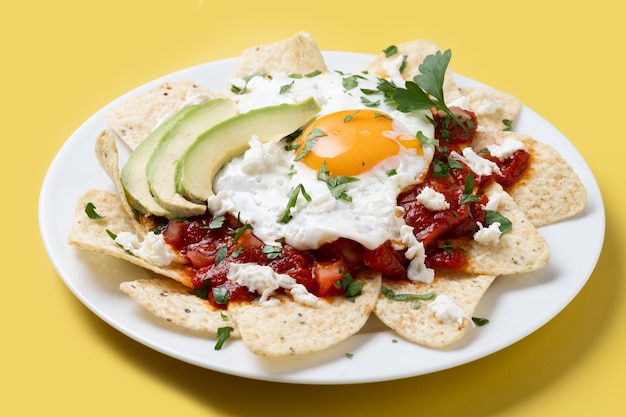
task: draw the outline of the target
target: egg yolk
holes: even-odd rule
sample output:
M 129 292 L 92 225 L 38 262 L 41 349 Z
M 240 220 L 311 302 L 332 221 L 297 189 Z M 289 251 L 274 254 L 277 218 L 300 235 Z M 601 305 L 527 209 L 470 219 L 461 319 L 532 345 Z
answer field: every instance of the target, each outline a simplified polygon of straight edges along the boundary
M 314 170 L 319 170 L 324 162 L 330 176 L 354 176 L 367 172 L 380 162 L 399 153 L 400 147 L 421 149 L 416 138 L 403 136 L 394 131 L 392 117 L 379 111 L 365 109 L 342 111 L 321 116 L 309 125 L 296 141 L 299 146 L 296 152 L 296 158 Z

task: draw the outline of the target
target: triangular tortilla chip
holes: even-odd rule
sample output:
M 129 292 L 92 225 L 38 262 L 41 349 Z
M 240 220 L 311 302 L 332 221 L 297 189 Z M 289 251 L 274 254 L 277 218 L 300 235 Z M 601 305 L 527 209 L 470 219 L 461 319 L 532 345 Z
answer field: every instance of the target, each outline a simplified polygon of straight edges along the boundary
M 137 95 L 112 110 L 107 116 L 108 124 L 115 134 L 128 146 L 130 150 L 134 150 L 143 139 L 163 120 L 175 113 L 189 102 L 204 101 L 216 95 L 211 91 L 204 88 L 195 82 L 189 81 L 172 81 L 163 84 L 146 92 Z
M 392 291 L 395 295 L 410 294 L 422 295 L 434 292 L 435 296 L 432 300 L 421 300 L 417 309 L 414 301 L 399 301 L 393 300 L 381 293 L 374 312 L 379 319 L 402 337 L 410 341 L 427 347 L 438 348 L 448 346 L 459 340 L 473 323 L 471 319 L 477 305 L 491 284 L 495 280 L 495 276 L 480 275 L 476 276 L 457 273 L 448 273 L 438 272 L 435 280 L 431 283 L 383 280 L 382 286 Z M 439 318 L 428 306 L 440 296 L 447 296 L 461 309 L 464 315 L 460 320 L 445 321 Z
M 101 190 L 89 190 L 79 198 L 76 207 L 74 218 L 68 239 L 69 244 L 84 250 L 89 250 L 122 259 L 154 272 L 171 278 L 191 288 L 189 266 L 177 263 L 173 263 L 166 267 L 157 266 L 148 261 L 128 253 L 113 240 L 108 231 L 117 235 L 121 232 L 135 232 L 133 221 L 125 212 L 119 195 Z M 103 218 L 91 220 L 84 210 L 88 203 L 95 205 L 95 211 Z M 137 235 L 140 240 L 145 236 Z
M 122 283 L 119 288 L 127 294 L 140 305 L 155 315 L 179 326 L 196 331 L 205 332 L 215 336 L 220 327 L 232 327 L 231 337 L 239 337 L 239 333 L 236 329 L 235 323 L 230 318 L 226 311 L 220 310 L 214 307 L 207 301 L 195 295 L 191 289 L 171 279 L 156 278 L 152 279 L 144 279 Z
M 359 331 L 365 324 L 376 303 L 380 291 L 381 279 L 380 274 L 364 271 L 356 279 L 363 280 L 364 284 L 361 295 L 352 302 L 344 297 L 335 297 L 328 299 L 320 299 L 317 306 L 309 306 L 296 302 L 288 295 L 275 296 L 281 303 L 274 305 L 257 302 L 247 303 L 230 303 L 228 313 L 236 323 L 245 346 L 256 355 L 267 356 L 299 355 L 323 350 L 348 338 Z
M 291 37 L 274 43 L 250 47 L 243 51 L 237 61 L 231 76 L 233 78 L 243 78 L 262 71 L 269 72 L 281 72 L 289 74 L 307 74 L 317 71 L 325 72 L 328 70 L 321 52 L 312 36 L 305 32 L 300 32 Z
M 488 246 L 471 240 L 455 238 L 448 241 L 451 246 L 464 249 L 467 253 L 468 265 L 464 268 L 465 272 L 471 274 L 508 275 L 535 271 L 545 266 L 549 260 L 550 254 L 549 247 L 545 239 L 534 226 L 524 213 L 518 207 L 514 200 L 504 191 L 500 185 L 495 182 L 484 191 L 487 196 L 492 196 L 498 192 L 500 203 L 498 210 L 501 214 L 512 222 L 512 230 L 502 235 L 495 246 Z

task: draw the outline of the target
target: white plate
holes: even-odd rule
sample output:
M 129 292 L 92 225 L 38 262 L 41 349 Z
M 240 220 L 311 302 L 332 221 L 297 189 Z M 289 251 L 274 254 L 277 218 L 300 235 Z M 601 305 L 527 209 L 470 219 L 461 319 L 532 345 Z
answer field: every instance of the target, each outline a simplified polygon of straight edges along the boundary
M 552 255 L 548 266 L 536 273 L 508 277 L 496 280 L 480 304 L 474 315 L 491 319 L 487 326 L 471 328 L 458 344 L 443 350 L 427 349 L 402 340 L 373 317 L 361 332 L 329 350 L 308 356 L 267 359 L 257 357 L 248 352 L 239 340 L 229 340 L 221 351 L 214 351 L 215 339 L 176 328 L 151 316 L 118 289 L 119 283 L 149 275 L 146 271 L 116 259 L 70 247 L 66 242 L 77 200 L 82 193 L 91 188 L 114 190 L 108 178 L 100 168 L 94 156 L 94 140 L 105 126 L 105 114 L 113 107 L 137 93 L 149 89 L 166 80 L 193 80 L 218 92 L 225 86 L 235 60 L 229 59 L 192 67 L 153 81 L 117 99 L 88 119 L 65 143 L 52 162 L 42 187 L 39 205 L 39 222 L 44 243 L 54 266 L 65 283 L 81 302 L 106 322 L 128 336 L 160 352 L 183 361 L 220 372 L 257 379 L 295 383 L 326 384 L 360 383 L 395 379 L 434 372 L 467 363 L 500 350 L 527 336 L 558 314 L 579 292 L 593 271 L 602 247 L 605 225 L 604 209 L 601 194 L 592 173 L 582 157 L 565 137 L 544 119 L 524 106 L 514 130 L 528 134 L 555 147 L 572 166 L 581 178 L 588 192 L 589 201 L 584 213 L 573 219 L 539 229 L 551 245 Z M 349 71 L 360 71 L 371 59 L 372 55 L 338 52 L 324 52 L 329 67 Z M 459 86 L 481 85 L 464 77 L 458 77 Z M 122 164 L 129 153 L 120 145 Z

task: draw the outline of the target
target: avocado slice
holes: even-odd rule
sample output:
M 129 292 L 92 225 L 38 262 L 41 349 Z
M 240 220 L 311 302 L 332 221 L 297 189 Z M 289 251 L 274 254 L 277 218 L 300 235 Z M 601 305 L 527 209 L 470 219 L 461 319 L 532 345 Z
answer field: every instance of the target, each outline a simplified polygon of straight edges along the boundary
M 181 110 L 157 126 L 136 148 L 131 154 L 121 171 L 121 180 L 128 202 L 132 207 L 140 212 L 148 215 L 165 216 L 167 212 L 154 198 L 149 188 L 146 172 L 146 167 L 152 153 L 159 141 L 172 127 L 179 119 L 184 118 L 186 114 L 192 110 L 191 106 Z
M 234 157 L 241 154 L 247 149 L 250 140 L 255 134 L 262 142 L 277 141 L 296 131 L 318 114 L 320 107 L 312 97 L 300 103 L 294 104 L 281 104 L 252 110 L 235 116 L 216 125 L 199 136 L 196 140 L 182 155 L 177 165 L 176 172 L 176 188 L 179 193 L 189 200 L 199 203 L 204 202 L 213 194 L 212 186 L 214 177 L 224 164 Z
M 168 132 L 161 137 L 154 149 L 146 165 L 146 174 L 150 190 L 158 204 L 166 210 L 165 218 L 184 218 L 203 214 L 207 207 L 203 204 L 197 204 L 186 199 L 176 192 L 175 179 L 176 165 L 180 157 L 195 140 L 201 134 L 221 122 L 237 114 L 237 106 L 233 101 L 227 98 L 216 98 L 195 106 L 182 117 L 178 118 L 171 126 Z

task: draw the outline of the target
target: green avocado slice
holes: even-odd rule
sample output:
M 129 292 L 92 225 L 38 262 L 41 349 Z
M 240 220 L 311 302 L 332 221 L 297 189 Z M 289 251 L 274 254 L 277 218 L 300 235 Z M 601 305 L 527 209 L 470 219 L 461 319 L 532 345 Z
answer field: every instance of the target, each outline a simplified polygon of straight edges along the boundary
M 165 216 L 167 212 L 154 198 L 149 188 L 146 172 L 146 167 L 153 151 L 162 137 L 169 132 L 173 125 L 191 111 L 192 107 L 188 107 L 179 111 L 156 127 L 136 148 L 131 154 L 121 171 L 121 180 L 127 199 L 132 207 L 145 215 Z
M 226 162 L 245 151 L 251 138 L 256 135 L 261 142 L 277 141 L 293 133 L 306 124 L 319 113 L 320 107 L 312 97 L 302 102 L 295 104 L 281 104 L 252 110 L 245 113 L 239 114 L 216 125 L 199 136 L 193 144 L 183 153 L 177 165 L 176 172 L 176 188 L 179 193 L 189 200 L 199 203 L 205 202 L 210 196 L 214 194 L 212 188 L 214 176 Z
M 180 157 L 195 140 L 201 134 L 221 122 L 235 115 L 237 111 L 237 106 L 232 100 L 225 98 L 216 98 L 195 106 L 182 117 L 178 118 L 172 125 L 168 132 L 160 138 L 151 155 L 146 166 L 146 174 L 150 190 L 158 204 L 166 210 L 165 218 L 184 218 L 203 214 L 207 207 L 203 204 L 197 204 L 186 199 L 176 192 L 175 178 L 176 166 Z

